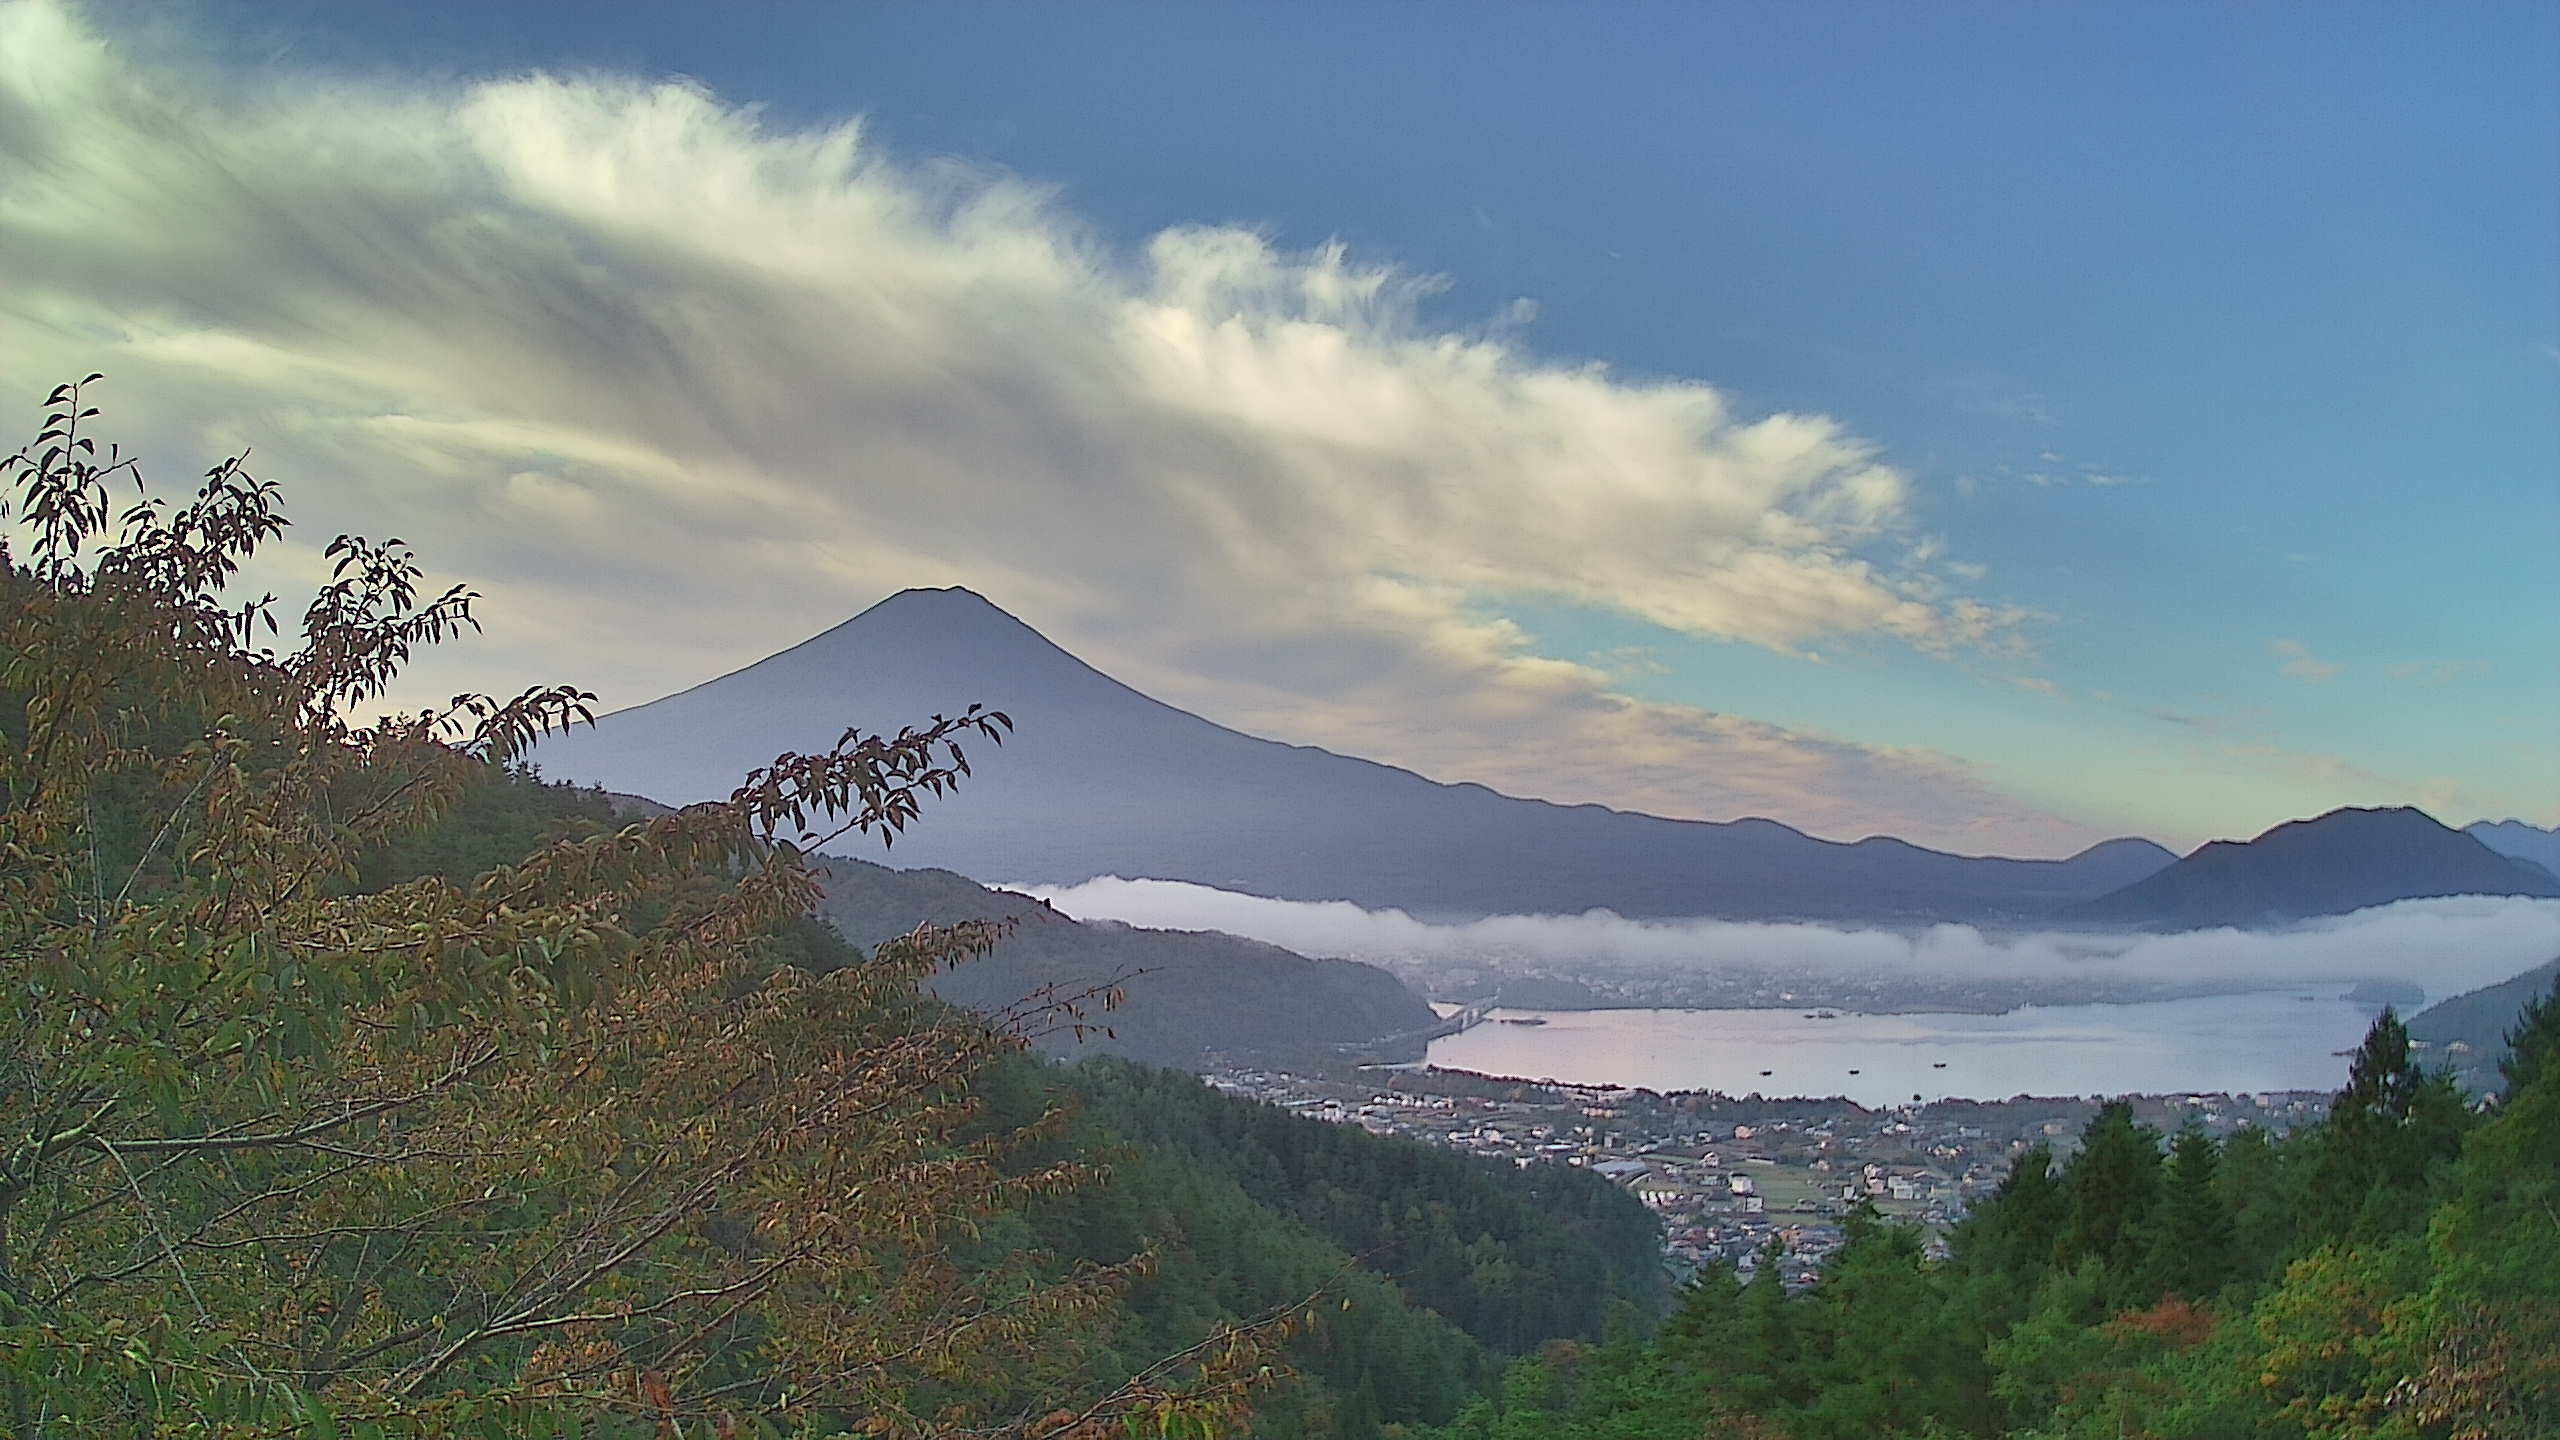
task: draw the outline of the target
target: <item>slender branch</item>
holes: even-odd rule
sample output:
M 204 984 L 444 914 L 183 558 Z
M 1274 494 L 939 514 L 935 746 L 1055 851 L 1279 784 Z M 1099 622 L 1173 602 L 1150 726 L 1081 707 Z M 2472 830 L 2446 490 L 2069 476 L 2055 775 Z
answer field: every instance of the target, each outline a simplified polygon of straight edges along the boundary
M 139 856 L 115 897 L 114 908 L 121 910 L 134 885 L 161 845 L 200 795 L 215 772 L 221 767 L 219 753 L 209 755 L 203 771 L 189 791 L 171 810 L 161 826 Z
M 314 1121 L 283 1131 L 231 1136 L 216 1135 L 134 1140 L 113 1140 L 93 1136 L 87 1143 L 115 1155 L 140 1154 L 206 1153 L 303 1145 L 347 1126 L 399 1111 L 442 1093 L 496 1062 L 506 1052 L 494 1047 L 478 1057 L 455 1064 L 448 1072 L 423 1090 L 362 1105 L 336 1116 Z

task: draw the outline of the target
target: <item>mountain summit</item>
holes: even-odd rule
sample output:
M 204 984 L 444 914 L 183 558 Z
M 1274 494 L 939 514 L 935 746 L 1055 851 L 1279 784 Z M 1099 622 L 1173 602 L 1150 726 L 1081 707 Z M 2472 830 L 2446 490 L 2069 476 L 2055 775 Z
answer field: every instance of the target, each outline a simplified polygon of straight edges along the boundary
M 2520 820 L 2510 818 L 2499 822 L 2483 820 L 2466 827 L 2464 831 L 2490 848 L 2510 857 L 2532 862 L 2560 876 L 2560 831 L 2537 827 Z
M 2497 853 L 2475 836 L 2451 829 L 2415 808 L 2345 808 L 2277 826 L 2246 842 L 2218 841 L 2204 846 L 2168 868 L 2064 914 L 2073 921 L 2170 929 L 2275 925 L 2320 915 L 2340 914 L 2400 900 L 2476 894 L 2560 897 L 2560 878 L 2532 863 Z
M 816 637 L 728 675 L 543 742 L 533 755 L 549 774 L 679 803 L 726 795 L 744 773 L 780 752 L 829 746 L 847 726 L 883 731 L 980 702 L 1008 713 L 1018 728 L 1006 745 L 971 747 L 974 775 L 883 856 L 876 841 L 839 842 L 859 857 L 946 868 L 993 882 L 1073 884 L 1101 874 L 1179 880 L 1286 899 L 1341 900 L 1441 917 L 1608 908 L 1627 915 L 1914 921 L 2020 919 L 2109 892 L 2171 863 L 2172 855 L 2147 840 L 2113 840 L 2061 861 L 1961 857 L 1878 836 L 1852 844 L 1820 840 L 1773 821 L 1698 822 L 1508 797 L 1476 784 L 1445 784 L 1374 762 L 1252 737 L 1151 699 L 1090 667 L 973 591 L 904 590 Z

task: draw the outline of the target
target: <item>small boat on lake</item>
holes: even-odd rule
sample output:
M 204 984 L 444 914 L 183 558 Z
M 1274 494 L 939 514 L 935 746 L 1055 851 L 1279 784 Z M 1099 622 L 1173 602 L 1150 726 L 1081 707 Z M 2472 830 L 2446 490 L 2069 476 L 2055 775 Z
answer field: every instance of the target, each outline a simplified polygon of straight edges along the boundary
M 1521 1026 L 1542 1026 L 1549 1023 L 1545 1017 L 1504 1017 L 1498 1022 L 1506 1025 Z
M 1947 1062 L 1933 1062 L 1931 1067 L 1940 1069 L 1947 1068 Z

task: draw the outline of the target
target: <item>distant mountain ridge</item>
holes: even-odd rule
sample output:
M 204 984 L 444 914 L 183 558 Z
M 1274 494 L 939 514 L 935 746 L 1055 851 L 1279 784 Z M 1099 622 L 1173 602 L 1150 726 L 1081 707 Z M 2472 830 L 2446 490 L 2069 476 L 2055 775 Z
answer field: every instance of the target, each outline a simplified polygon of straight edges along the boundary
M 2499 822 L 2482 820 L 2465 827 L 2465 832 L 2502 854 L 2535 863 L 2560 876 L 2560 831 L 2537 827 L 2517 819 L 2510 818 Z
M 2173 930 L 2273 926 L 2410 899 L 2465 895 L 2507 895 L 2560 898 L 2560 878 L 2536 865 L 2497 852 L 2472 835 L 2450 829 L 2415 808 L 2342 808 L 2317 817 L 2278 825 L 2247 841 L 2214 841 L 2168 867 L 2103 897 L 2065 908 L 2057 917 L 2077 923 Z
M 549 774 L 679 804 L 726 795 L 744 773 L 782 751 L 824 747 L 850 724 L 881 731 L 981 702 L 1011 714 L 1019 729 L 1006 746 L 972 748 L 976 774 L 884 857 L 1003 881 L 1070 885 L 1100 875 L 1177 880 L 1291 900 L 1344 900 L 1442 918 L 1606 908 L 1631 917 L 1702 916 L 1878 922 L 2021 921 L 2117 890 L 2174 862 L 2171 853 L 2146 839 L 2109 840 L 2062 861 L 1953 856 L 1885 836 L 1847 843 L 1819 840 L 1773 820 L 1690 821 L 1505 796 L 1477 784 L 1446 784 L 1375 762 L 1252 737 L 1156 701 L 1091 668 L 970 590 L 903 590 L 829 631 L 741 670 L 541 743 L 532 756 Z

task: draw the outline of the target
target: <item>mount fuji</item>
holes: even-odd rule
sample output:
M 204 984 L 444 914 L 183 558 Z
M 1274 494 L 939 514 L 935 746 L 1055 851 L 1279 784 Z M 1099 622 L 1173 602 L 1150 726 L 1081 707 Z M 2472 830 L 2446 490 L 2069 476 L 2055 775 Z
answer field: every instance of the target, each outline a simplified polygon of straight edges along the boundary
M 677 804 L 725 796 L 745 773 L 783 751 L 828 747 L 848 725 L 884 732 L 977 702 L 1008 713 L 1018 728 L 1005 745 L 970 747 L 975 773 L 887 851 L 850 836 L 836 847 L 854 858 L 945 868 L 991 881 L 1068 885 L 1101 875 L 1176 880 L 1290 900 L 1343 900 L 1439 918 L 1606 908 L 1631 917 L 1706 916 L 1899 922 L 2024 920 L 2108 893 L 2168 866 L 2175 857 L 2149 840 L 2109 840 L 2065 860 L 1978 859 L 1880 837 L 1840 844 L 1762 818 L 1713 823 L 1518 798 L 1340 754 L 1253 737 L 1152 699 L 1088 666 L 974 591 L 903 590 L 824 633 L 738 671 L 543 742 L 532 755 L 547 774 Z

